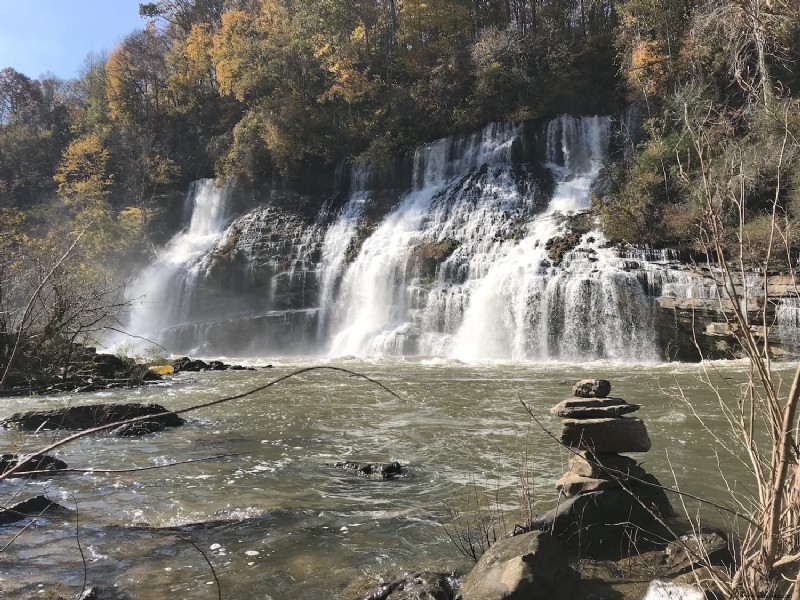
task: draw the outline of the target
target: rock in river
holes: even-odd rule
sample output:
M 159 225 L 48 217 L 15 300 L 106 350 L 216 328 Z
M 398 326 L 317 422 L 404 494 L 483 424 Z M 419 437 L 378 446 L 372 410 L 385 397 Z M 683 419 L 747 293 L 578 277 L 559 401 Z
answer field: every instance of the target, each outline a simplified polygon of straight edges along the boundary
M 154 415 L 152 421 L 156 421 L 166 427 L 173 427 L 182 425 L 186 422 L 180 417 L 174 414 L 161 414 L 169 413 L 168 409 L 158 404 L 149 404 L 127 403 L 65 407 L 48 411 L 33 411 L 15 414 L 0 423 L 4 427 L 18 429 L 24 431 L 53 430 L 84 430 L 144 416 Z
M 0 458 L 0 474 L 10 470 L 19 466 L 19 472 L 53 472 L 59 470 L 67 469 L 67 464 L 63 461 L 49 455 L 38 456 L 31 458 L 14 454 L 3 454 Z M 15 477 L 19 475 L 15 474 L 10 475 L 10 477 Z

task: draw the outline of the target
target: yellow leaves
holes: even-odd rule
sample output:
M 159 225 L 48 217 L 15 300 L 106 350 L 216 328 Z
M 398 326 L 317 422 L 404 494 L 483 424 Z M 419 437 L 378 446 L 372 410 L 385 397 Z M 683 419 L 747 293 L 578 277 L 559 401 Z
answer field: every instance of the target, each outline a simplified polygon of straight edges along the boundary
M 145 218 L 144 211 L 138 207 L 128 207 L 119 212 L 118 221 L 121 227 L 126 231 L 136 235 L 142 235 L 145 227 Z
M 331 44 L 327 43 L 317 49 L 314 54 L 314 57 L 318 59 L 324 57 L 332 53 L 332 48 Z
M 327 68 L 334 77 L 334 81 L 327 91 L 320 97 L 320 101 L 332 100 L 338 97 L 350 105 L 371 96 L 381 86 L 380 81 L 370 77 L 367 69 L 360 70 L 354 66 L 352 59 L 344 58 L 333 63 Z
M 363 24 L 360 24 L 353 30 L 350 36 L 350 44 L 361 44 L 366 42 L 366 30 Z
M 633 48 L 631 56 L 631 66 L 627 73 L 628 83 L 637 91 L 641 90 L 645 96 L 656 93 L 664 79 L 666 71 L 665 67 L 668 56 L 662 52 L 661 43 L 653 40 L 639 40 Z
M 170 74 L 167 82 L 167 86 L 173 98 L 178 112 L 187 112 L 195 108 L 197 98 L 213 93 L 215 89 L 214 67 L 211 55 L 213 44 L 213 37 L 207 24 L 195 23 L 185 38 L 175 40 L 167 58 Z
M 129 80 L 127 76 L 126 58 L 125 52 L 121 46 L 110 53 L 106 68 L 107 77 L 106 84 L 106 89 L 109 111 L 112 119 L 119 121 L 124 121 L 128 115 L 127 107 L 129 94 L 132 92 Z
M 86 207 L 104 202 L 114 178 L 106 173 L 106 166 L 109 156 L 108 152 L 97 134 L 89 134 L 72 142 L 64 151 L 54 179 L 58 185 L 58 193 L 68 204 Z

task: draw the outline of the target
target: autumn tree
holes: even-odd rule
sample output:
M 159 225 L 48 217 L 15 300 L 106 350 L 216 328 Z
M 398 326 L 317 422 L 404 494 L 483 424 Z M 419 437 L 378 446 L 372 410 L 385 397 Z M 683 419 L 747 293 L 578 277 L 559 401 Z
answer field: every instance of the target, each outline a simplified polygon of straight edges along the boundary
M 121 124 L 139 124 L 151 122 L 155 118 L 166 101 L 165 92 L 167 87 L 166 55 L 169 48 L 169 41 L 163 32 L 159 30 L 151 23 L 142 30 L 129 35 L 110 55 L 106 67 L 106 88 L 109 111 L 112 119 Z

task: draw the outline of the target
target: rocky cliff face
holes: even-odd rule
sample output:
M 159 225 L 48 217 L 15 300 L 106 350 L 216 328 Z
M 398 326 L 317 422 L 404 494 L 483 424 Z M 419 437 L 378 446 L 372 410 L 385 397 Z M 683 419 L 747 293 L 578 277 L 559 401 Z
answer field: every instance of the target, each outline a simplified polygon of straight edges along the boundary
M 717 289 L 714 270 L 694 267 L 673 252 L 614 247 L 606 243 L 589 214 L 592 188 L 604 163 L 613 158 L 619 124 L 608 117 L 561 118 L 529 125 L 493 124 L 480 131 L 434 142 L 383 170 L 356 163 L 335 192 L 314 197 L 275 191 L 233 219 L 226 190 L 209 191 L 195 199 L 192 223 L 164 252 L 163 258 L 139 279 L 151 281 L 150 298 L 166 298 L 155 326 L 145 310 L 139 317 L 139 334 L 157 338 L 173 352 L 235 355 L 332 353 L 340 355 L 409 354 L 444 355 L 466 359 L 561 360 L 693 360 L 736 356 L 735 334 L 727 324 L 733 306 Z M 748 293 L 747 311 L 754 327 L 769 323 L 774 352 L 793 352 L 799 347 L 797 295 L 788 278 L 770 277 L 768 301 L 759 289 L 764 280 L 755 273 L 736 284 Z

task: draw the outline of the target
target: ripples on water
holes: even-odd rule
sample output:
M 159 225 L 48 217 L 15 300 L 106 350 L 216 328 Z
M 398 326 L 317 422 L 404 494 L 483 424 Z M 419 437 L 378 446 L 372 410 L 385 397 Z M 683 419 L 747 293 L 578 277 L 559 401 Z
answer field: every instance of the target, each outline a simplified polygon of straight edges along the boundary
M 221 454 L 247 453 L 226 459 L 133 473 L 72 475 L 28 483 L 0 482 L 0 499 L 9 504 L 14 496 L 45 494 L 71 510 L 64 518 L 50 517 L 23 531 L 21 526 L 0 527 L 0 548 L 19 536 L 0 556 L 0 591 L 8 598 L 47 597 L 59 585 L 61 593 L 80 590 L 84 578 L 74 530 L 77 504 L 81 543 L 87 562 L 89 583 L 104 587 L 104 598 L 216 598 L 211 574 L 201 555 L 183 537 L 189 538 L 206 553 L 217 571 L 225 598 L 265 598 L 293 600 L 356 597 L 354 582 L 376 581 L 382 575 L 407 569 L 468 570 L 471 564 L 458 554 L 440 525 L 463 501 L 470 484 L 497 494 L 509 525 L 521 519 L 516 508 L 520 471 L 525 454 L 534 476 L 537 501 L 546 510 L 556 498 L 553 482 L 563 473 L 569 456 L 526 416 L 521 399 L 541 416 L 542 425 L 557 433 L 559 422 L 548 414 L 549 407 L 569 395 L 572 382 L 588 376 L 612 379 L 614 394 L 641 405 L 654 450 L 638 458 L 665 484 L 716 500 L 727 499 L 712 441 L 683 402 L 672 396 L 680 386 L 710 428 L 725 433 L 725 424 L 716 399 L 701 380 L 698 365 L 530 364 L 463 364 L 445 359 L 343 362 L 337 364 L 380 380 L 401 396 L 399 400 L 363 380 L 331 372 L 308 373 L 253 396 L 191 414 L 187 426 L 139 439 L 92 436 L 64 448 L 58 453 L 71 467 L 116 469 L 149 466 Z M 245 372 L 181 374 L 170 385 L 134 390 L 3 401 L 0 419 L 27 408 L 47 409 L 68 404 L 117 401 L 158 402 L 174 409 L 249 390 L 305 364 L 286 362 L 274 369 Z M 333 468 L 338 460 L 381 462 L 397 460 L 407 467 L 407 475 L 395 481 L 371 481 Z M 52 440 L 53 432 L 30 435 L 2 430 L 2 451 L 30 451 Z M 713 375 L 728 399 L 745 375 L 743 363 L 725 363 Z M 730 484 L 740 486 L 741 468 L 722 453 L 719 460 L 731 471 Z

